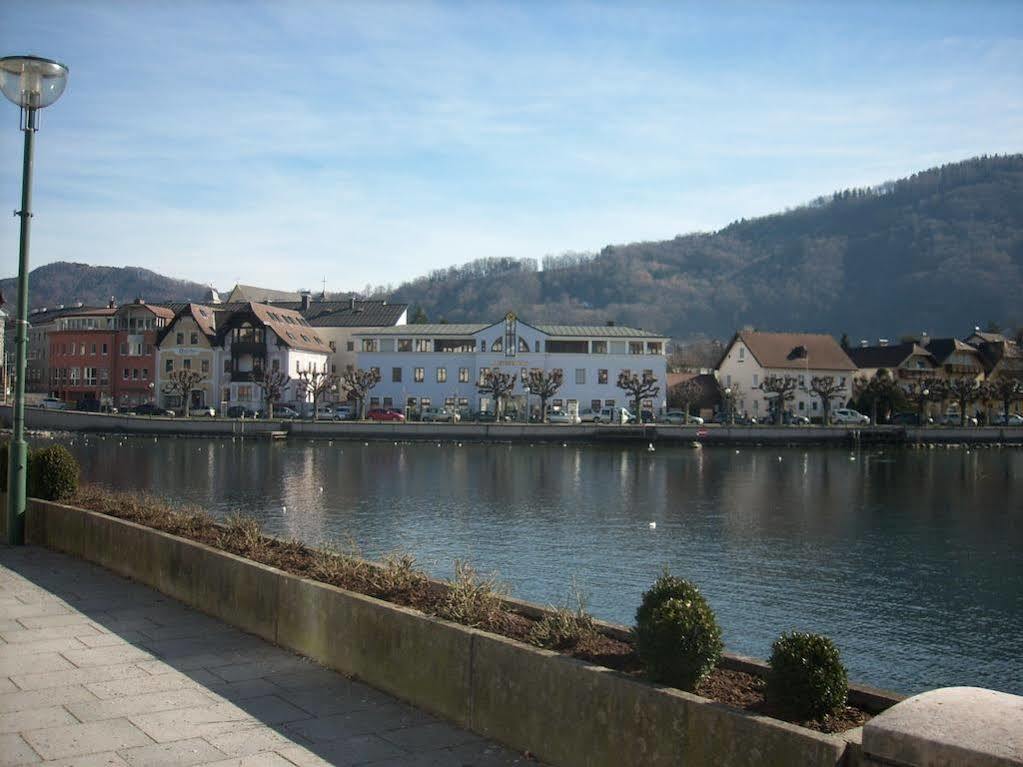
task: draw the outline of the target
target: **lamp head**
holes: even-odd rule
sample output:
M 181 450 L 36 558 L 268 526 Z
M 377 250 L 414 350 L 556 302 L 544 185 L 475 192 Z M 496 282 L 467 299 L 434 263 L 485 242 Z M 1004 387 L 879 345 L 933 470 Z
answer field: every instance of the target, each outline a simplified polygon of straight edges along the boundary
M 67 66 L 55 61 L 33 56 L 10 56 L 0 58 L 0 88 L 6 98 L 23 109 L 39 109 L 47 107 L 59 99 L 66 87 L 69 70 Z

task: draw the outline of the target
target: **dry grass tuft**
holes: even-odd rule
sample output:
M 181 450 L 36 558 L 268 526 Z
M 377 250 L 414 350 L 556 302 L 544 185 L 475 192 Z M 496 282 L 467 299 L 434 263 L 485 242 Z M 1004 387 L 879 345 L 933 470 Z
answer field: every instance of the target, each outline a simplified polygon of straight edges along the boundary
M 386 556 L 380 566 L 373 575 L 374 586 L 379 595 L 392 598 L 399 597 L 405 602 L 423 594 L 428 590 L 429 582 L 428 576 L 418 566 L 417 559 L 409 552 L 394 552 Z
M 540 647 L 561 651 L 572 651 L 582 643 L 596 638 L 598 633 L 593 616 L 587 611 L 586 597 L 576 588 L 569 604 L 561 607 L 551 607 L 551 612 L 532 625 L 527 638 L 530 643 Z
M 470 627 L 485 628 L 498 624 L 503 617 L 502 598 L 507 592 L 506 586 L 498 582 L 494 574 L 482 577 L 471 564 L 455 561 L 455 578 L 448 582 L 448 592 L 442 599 L 436 612 L 439 616 Z
M 370 566 L 362 557 L 354 540 L 350 538 L 342 545 L 326 541 L 317 549 L 311 551 L 311 573 L 314 578 L 333 585 L 354 590 L 369 580 Z

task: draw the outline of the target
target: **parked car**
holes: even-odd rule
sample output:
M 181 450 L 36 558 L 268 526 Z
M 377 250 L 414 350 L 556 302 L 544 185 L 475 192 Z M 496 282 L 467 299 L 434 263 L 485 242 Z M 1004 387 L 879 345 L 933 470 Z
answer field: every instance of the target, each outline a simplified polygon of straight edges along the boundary
M 131 411 L 134 415 L 145 416 L 154 416 L 173 417 L 176 415 L 173 410 L 156 405 L 152 403 L 145 403 L 137 406 Z
M 599 416 L 595 420 L 596 423 L 609 424 L 627 424 L 634 417 L 625 407 L 606 407 L 601 409 Z
M 56 398 L 50 397 L 43 399 L 38 406 L 44 409 L 61 410 L 65 410 L 69 408 L 68 403 Z
M 317 420 L 338 420 L 335 415 L 334 405 L 328 404 L 319 404 L 316 409 L 316 416 Z
M 584 409 L 579 412 L 580 423 L 595 423 L 599 415 L 599 411 L 594 411 L 590 409 Z
M 299 418 L 300 416 L 299 412 L 294 408 L 289 405 L 282 404 L 274 405 L 274 418 L 289 419 Z
M 76 410 L 84 412 L 98 412 L 115 414 L 118 412 L 117 408 L 107 404 L 104 404 L 95 399 L 85 399 L 77 402 L 75 408 Z
M 688 424 L 691 425 L 704 425 L 704 419 L 698 416 L 688 415 L 683 410 L 668 410 L 662 418 L 663 423 L 678 425 Z
M 783 415 L 783 425 L 791 425 L 798 426 L 811 424 L 809 418 L 792 412 L 785 412 Z
M 475 415 L 475 420 L 480 423 L 493 423 L 497 421 L 496 413 L 489 411 L 480 411 Z
M 334 409 L 334 416 L 336 420 L 354 420 L 356 417 L 356 411 L 351 405 L 336 405 Z
M 991 418 L 991 424 L 1001 426 L 1023 426 L 1023 414 L 1017 413 L 1010 413 L 1007 418 L 1004 413 L 1000 413 Z
M 246 406 L 236 405 L 226 409 L 226 416 L 229 418 L 260 418 L 261 412 Z
M 570 425 L 579 424 L 581 421 L 580 416 L 564 411 L 557 410 L 548 413 L 548 423 L 553 424 L 565 424 Z
M 461 420 L 459 414 L 448 410 L 431 407 L 427 407 L 422 409 L 420 413 L 420 420 L 424 422 L 439 422 L 456 423 Z
M 405 415 L 401 412 L 394 409 L 387 409 L 375 408 L 370 410 L 366 417 L 370 420 L 381 421 L 405 422 Z
M 939 425 L 950 426 L 958 426 L 963 425 L 963 421 L 958 410 L 948 410 L 938 421 Z M 976 418 L 968 415 L 965 420 L 965 426 L 977 426 L 978 422 Z
M 216 409 L 210 406 L 190 408 L 188 412 L 189 416 L 194 417 L 207 417 L 211 418 L 216 417 Z
M 870 421 L 869 417 L 851 408 L 839 408 L 831 412 L 831 421 L 835 424 L 868 425 Z

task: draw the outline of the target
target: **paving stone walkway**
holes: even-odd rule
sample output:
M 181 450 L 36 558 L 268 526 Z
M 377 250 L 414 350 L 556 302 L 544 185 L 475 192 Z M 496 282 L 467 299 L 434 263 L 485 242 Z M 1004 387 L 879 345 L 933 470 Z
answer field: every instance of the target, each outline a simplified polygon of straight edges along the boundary
M 150 589 L 77 559 L 39 548 L 0 546 L 0 767 L 27 764 L 128 767 L 163 767 L 167 765 L 215 765 L 219 767 L 304 767 L 338 765 L 490 767 L 536 763 L 368 687 L 193 610 Z

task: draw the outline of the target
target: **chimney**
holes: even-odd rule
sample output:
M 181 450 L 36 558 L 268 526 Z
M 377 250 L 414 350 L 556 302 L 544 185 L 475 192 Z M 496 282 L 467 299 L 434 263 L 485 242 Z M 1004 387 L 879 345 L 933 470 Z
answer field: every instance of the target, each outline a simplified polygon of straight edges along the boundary
M 980 329 L 981 330 L 979 326 L 975 326 L 974 328 L 974 332 L 976 333 L 980 333 Z
M 929 336 L 927 332 L 923 331 L 921 335 L 920 342 L 920 346 L 926 347 L 929 342 Z
M 354 312 L 356 304 L 356 299 L 354 296 L 350 297 L 350 307 L 349 305 L 350 311 Z
M 308 311 L 310 307 L 311 294 L 308 290 L 304 290 L 300 292 L 301 302 L 301 311 L 304 312 Z
M 888 346 L 889 340 L 885 338 L 879 338 L 878 341 L 879 346 L 884 347 Z
M 145 305 L 145 300 L 141 297 L 136 297 L 134 301 L 135 306 L 136 305 Z
M 112 296 L 109 301 L 107 306 L 111 309 L 115 308 L 116 304 L 114 299 Z
M 861 339 L 860 344 L 861 348 L 867 348 L 868 346 L 868 341 L 865 339 Z

